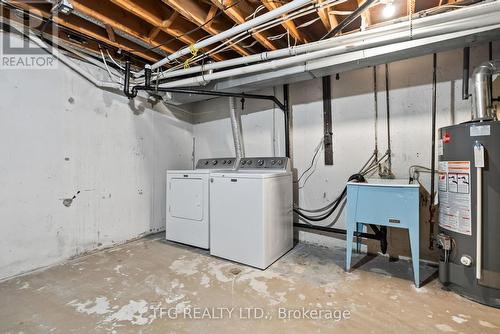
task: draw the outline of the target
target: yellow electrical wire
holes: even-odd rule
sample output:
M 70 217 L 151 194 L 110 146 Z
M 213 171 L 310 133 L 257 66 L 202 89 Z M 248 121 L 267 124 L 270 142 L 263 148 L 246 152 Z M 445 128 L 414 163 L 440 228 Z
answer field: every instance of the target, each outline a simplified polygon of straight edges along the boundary
M 189 46 L 189 48 L 191 52 L 192 56 L 189 58 L 185 60 L 184 65 L 184 69 L 188 69 L 190 66 L 190 61 L 196 57 L 199 50 L 199 49 L 194 46 L 193 44 Z

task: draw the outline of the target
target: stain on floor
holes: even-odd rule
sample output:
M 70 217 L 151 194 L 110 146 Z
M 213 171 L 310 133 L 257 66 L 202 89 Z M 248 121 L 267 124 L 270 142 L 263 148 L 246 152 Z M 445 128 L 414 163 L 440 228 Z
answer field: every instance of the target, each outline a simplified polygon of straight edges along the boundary
M 322 332 L 353 333 L 500 333 L 500 310 L 481 305 L 444 290 L 435 278 L 435 268 L 421 264 L 421 276 L 429 282 L 419 290 L 413 286 L 411 264 L 404 261 L 390 262 L 386 257 L 370 257 L 355 254 L 352 261 L 359 264 L 350 274 L 343 271 L 345 253 L 343 248 L 328 248 L 307 244 L 300 244 L 265 271 L 258 270 L 209 256 L 208 252 L 164 241 L 158 234 L 110 249 L 94 253 L 48 269 L 0 283 L 0 331 L 4 333 L 202 333 L 301 333 Z

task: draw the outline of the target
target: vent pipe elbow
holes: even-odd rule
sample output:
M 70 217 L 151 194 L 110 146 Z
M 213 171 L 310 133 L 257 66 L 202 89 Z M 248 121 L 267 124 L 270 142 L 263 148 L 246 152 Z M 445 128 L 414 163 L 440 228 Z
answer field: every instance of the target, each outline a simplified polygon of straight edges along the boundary
M 242 129 L 241 116 L 236 106 L 236 97 L 230 97 L 229 102 L 230 118 L 232 131 L 235 150 L 236 162 L 235 166 L 239 166 L 239 160 L 245 157 Z
M 500 60 L 494 60 L 485 62 L 478 66 L 474 71 L 472 76 L 473 82 L 473 120 L 475 121 L 490 120 L 495 118 L 493 114 L 491 90 L 491 77 L 496 73 L 500 73 Z

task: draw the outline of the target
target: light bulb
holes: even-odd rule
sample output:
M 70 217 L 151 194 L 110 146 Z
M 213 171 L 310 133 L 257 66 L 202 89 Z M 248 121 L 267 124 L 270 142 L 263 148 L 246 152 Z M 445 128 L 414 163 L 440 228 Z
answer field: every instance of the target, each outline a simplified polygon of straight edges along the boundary
M 395 6 L 391 3 L 387 3 L 384 8 L 383 11 L 383 13 L 384 17 L 388 18 L 393 16 L 395 13 Z

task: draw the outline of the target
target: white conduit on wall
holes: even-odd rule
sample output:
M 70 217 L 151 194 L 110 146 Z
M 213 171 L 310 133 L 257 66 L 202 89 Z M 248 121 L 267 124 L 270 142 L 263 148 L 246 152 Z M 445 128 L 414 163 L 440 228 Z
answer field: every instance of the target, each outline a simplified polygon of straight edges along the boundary
M 345 2 L 349 0 L 325 0 L 319 4 L 314 4 L 300 8 L 300 9 L 269 21 L 261 25 L 255 27 L 250 31 L 246 31 L 226 40 L 216 47 L 203 54 L 197 56 L 190 61 L 193 62 L 198 62 L 207 57 L 221 52 L 230 49 L 230 46 L 234 44 L 238 44 L 258 33 L 262 32 L 277 26 L 281 26 L 284 22 L 314 13 L 321 9 L 326 9 Z M 183 66 L 177 65 L 170 69 L 165 71 L 166 73 L 178 70 Z M 256 41 L 252 44 L 258 43 Z
M 172 61 L 185 55 L 190 54 L 192 49 L 198 50 L 224 40 L 240 33 L 251 29 L 274 18 L 293 10 L 313 1 L 314 0 L 295 0 L 280 7 L 236 26 L 211 37 L 198 42 L 189 47 L 186 47 L 159 61 L 151 66 L 152 70 L 154 70 Z
M 361 41 L 358 46 L 348 45 L 343 45 L 290 57 L 237 68 L 218 72 L 206 75 L 199 76 L 173 81 L 159 86 L 164 88 L 204 85 L 208 81 L 240 76 L 265 71 L 271 71 L 303 63 L 306 66 L 308 61 L 319 59 L 335 55 L 346 54 L 360 49 L 367 50 L 371 47 L 380 47 L 387 45 L 409 40 L 407 31 L 389 34 L 389 37 L 374 38 L 367 41 Z M 428 37 L 441 35 L 454 32 L 471 30 L 479 26 L 478 21 L 483 26 L 492 26 L 496 24 L 500 24 L 500 15 L 497 13 L 489 13 L 479 17 L 475 16 L 471 18 L 454 21 L 450 23 L 442 24 L 413 30 L 413 42 Z
M 369 46 L 373 46 L 402 41 L 410 39 L 409 25 L 408 21 L 404 21 L 355 33 L 301 45 L 294 47 L 281 49 L 248 56 L 241 57 L 225 61 L 221 61 L 206 65 L 192 67 L 188 69 L 177 70 L 163 73 L 162 78 L 169 78 L 197 73 L 202 71 L 220 69 L 241 65 L 246 65 L 257 62 L 298 55 L 325 49 L 330 48 L 334 45 L 339 48 L 338 54 L 348 50 L 353 51 Z M 460 24 L 468 24 L 468 26 L 477 27 L 477 21 L 485 26 L 485 22 L 477 20 L 475 16 L 485 14 L 491 14 L 500 10 L 500 2 L 493 2 L 464 8 L 450 12 L 435 15 L 412 20 L 412 38 L 419 38 L 461 30 Z M 430 26 L 436 26 L 434 29 Z

